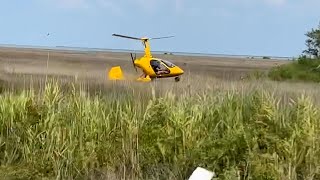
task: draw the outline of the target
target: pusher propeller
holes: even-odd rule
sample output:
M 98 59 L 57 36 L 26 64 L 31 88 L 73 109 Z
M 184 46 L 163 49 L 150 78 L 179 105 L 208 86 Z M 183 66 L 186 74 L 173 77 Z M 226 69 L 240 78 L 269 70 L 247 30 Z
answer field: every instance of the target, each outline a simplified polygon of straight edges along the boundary
M 136 53 L 134 58 L 132 53 L 130 53 L 133 65 L 133 66 L 135 69 L 137 73 L 137 69 L 134 63 L 134 61 L 136 58 Z

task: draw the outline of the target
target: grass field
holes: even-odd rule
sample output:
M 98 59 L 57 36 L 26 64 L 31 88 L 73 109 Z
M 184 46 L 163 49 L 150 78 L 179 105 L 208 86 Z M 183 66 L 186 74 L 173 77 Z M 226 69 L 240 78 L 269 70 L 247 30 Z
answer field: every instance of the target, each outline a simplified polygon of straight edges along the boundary
M 96 79 L 96 81 L 104 82 L 106 79 L 106 72 L 110 67 L 119 65 L 120 64 L 125 74 L 131 78 L 135 78 L 142 74 L 140 72 L 136 73 L 132 65 L 130 54 L 126 53 L 98 52 L 85 52 L 63 51 L 51 51 L 49 57 L 48 70 L 47 65 L 48 51 L 45 50 L 31 49 L 0 48 L 0 72 L 2 77 L 10 78 L 12 74 L 35 75 L 43 75 L 47 74 L 51 75 L 68 76 L 83 78 Z M 265 71 L 275 66 L 288 63 L 288 61 L 280 60 L 247 59 L 233 58 L 205 57 L 200 57 L 168 55 L 155 55 L 157 57 L 171 60 L 185 70 L 186 75 L 201 75 L 201 77 L 209 78 L 213 77 L 227 79 L 240 79 L 241 76 L 245 76 L 249 72 L 258 70 Z M 141 55 L 137 54 L 137 58 Z
M 2 70 L 2 85 L 0 99 L 0 174 L 6 179 L 27 179 L 33 177 L 48 179 L 177 179 L 187 179 L 195 168 L 200 166 L 216 172 L 220 179 L 320 179 L 319 125 L 319 85 L 314 83 L 295 83 L 273 82 L 265 79 L 257 80 L 252 79 L 238 80 L 247 73 L 257 70 L 267 71 L 270 67 L 287 62 L 272 60 L 255 61 L 251 60 L 224 59 L 204 57 L 200 58 L 190 57 L 172 57 L 175 63 L 185 67 L 187 72 L 180 83 L 162 80 L 146 84 L 126 81 L 116 83 L 104 82 L 106 67 L 119 63 L 124 66 L 132 69 L 129 57 L 123 54 L 82 54 L 52 53 L 50 74 L 65 76 L 54 81 L 50 79 L 45 83 L 46 52 L 31 52 L 2 49 L 0 53 L 0 59 Z

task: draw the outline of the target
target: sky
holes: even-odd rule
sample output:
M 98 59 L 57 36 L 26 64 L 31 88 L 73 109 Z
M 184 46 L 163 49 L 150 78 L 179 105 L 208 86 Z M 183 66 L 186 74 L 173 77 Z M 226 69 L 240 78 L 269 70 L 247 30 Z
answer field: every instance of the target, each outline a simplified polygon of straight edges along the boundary
M 320 0 L 0 0 L 0 44 L 28 45 L 39 46 L 64 46 L 98 48 L 119 49 L 130 49 L 143 50 L 141 42 L 111 36 L 115 33 L 137 37 L 149 37 L 174 36 L 174 38 L 150 41 L 152 50 L 157 51 L 204 53 L 244 55 L 293 56 L 299 56 L 305 48 L 306 32 L 313 28 L 317 28 L 320 22 Z

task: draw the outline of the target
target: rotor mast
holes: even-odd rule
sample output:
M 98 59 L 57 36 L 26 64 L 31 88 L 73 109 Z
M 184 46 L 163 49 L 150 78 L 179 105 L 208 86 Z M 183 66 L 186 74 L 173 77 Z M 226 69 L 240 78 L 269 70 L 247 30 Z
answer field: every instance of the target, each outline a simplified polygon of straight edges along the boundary
M 157 39 L 161 39 L 175 37 L 173 36 L 162 37 L 152 38 L 140 38 L 128 36 L 116 34 L 113 34 L 113 36 L 115 36 L 125 38 L 136 40 L 138 40 L 142 41 L 142 42 L 144 46 L 144 50 L 145 54 L 144 57 L 151 58 L 152 58 L 150 45 L 149 40 Z
M 148 38 L 143 38 L 142 40 L 144 45 L 144 49 L 145 55 L 144 56 L 148 58 L 152 58 L 151 50 L 149 40 Z

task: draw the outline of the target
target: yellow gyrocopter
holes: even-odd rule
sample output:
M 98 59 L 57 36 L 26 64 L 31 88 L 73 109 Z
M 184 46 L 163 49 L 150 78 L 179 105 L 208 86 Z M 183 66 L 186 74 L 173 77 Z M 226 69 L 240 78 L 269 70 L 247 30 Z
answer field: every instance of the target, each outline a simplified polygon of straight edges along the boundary
M 141 76 L 137 79 L 138 81 L 147 82 L 151 81 L 157 78 L 174 78 L 176 82 L 180 81 L 180 77 L 184 72 L 181 68 L 167 60 L 159 59 L 160 58 L 155 58 L 151 55 L 150 48 L 149 40 L 156 39 L 160 39 L 174 37 L 172 36 L 167 37 L 151 38 L 139 38 L 121 35 L 117 34 L 113 34 L 113 36 L 115 36 L 125 38 L 142 41 L 144 48 L 145 55 L 138 59 L 137 58 L 132 56 L 134 55 L 130 52 L 133 65 L 137 72 L 137 67 L 141 69 L 143 71 L 143 75 Z M 109 80 L 124 80 L 123 74 L 120 66 L 115 66 L 110 69 L 108 76 L 109 76 Z

